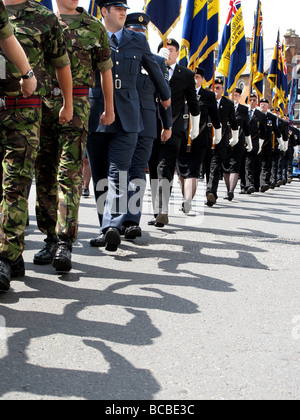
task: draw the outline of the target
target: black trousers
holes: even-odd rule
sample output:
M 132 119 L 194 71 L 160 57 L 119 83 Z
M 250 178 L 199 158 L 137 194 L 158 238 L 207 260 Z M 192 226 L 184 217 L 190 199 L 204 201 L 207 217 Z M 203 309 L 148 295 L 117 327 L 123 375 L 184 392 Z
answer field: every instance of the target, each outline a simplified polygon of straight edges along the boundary
M 217 199 L 217 191 L 220 179 L 220 175 L 223 171 L 223 163 L 225 162 L 228 146 L 228 141 L 222 140 L 220 144 L 216 146 L 214 153 L 211 160 L 210 166 L 210 170 L 209 179 L 207 185 L 206 195 L 213 193 Z

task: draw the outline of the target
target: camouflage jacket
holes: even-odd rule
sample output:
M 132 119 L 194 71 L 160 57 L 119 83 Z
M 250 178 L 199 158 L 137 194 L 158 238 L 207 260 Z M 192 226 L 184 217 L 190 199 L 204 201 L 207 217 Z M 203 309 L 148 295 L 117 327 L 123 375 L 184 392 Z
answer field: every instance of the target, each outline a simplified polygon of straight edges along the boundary
M 51 66 L 54 68 L 60 68 L 70 64 L 62 34 L 62 29 L 56 16 L 48 9 L 37 2 L 32 0 L 27 0 L 25 7 L 14 15 L 9 18 L 14 30 L 15 35 L 22 46 L 34 71 L 38 84 L 35 94 L 40 96 L 45 95 L 48 90 L 48 85 L 52 84 L 46 66 Z M 22 95 L 20 88 L 20 75 L 17 69 L 11 62 L 7 61 L 6 72 L 6 79 L 1 81 L 0 86 L 0 96 L 6 95 L 9 96 L 17 96 Z M 1 50 L 0 54 L 3 54 Z
M 100 21 L 86 12 L 83 8 L 79 7 L 76 10 L 81 14 L 80 18 L 75 20 L 68 26 L 60 15 L 58 20 L 63 28 L 63 33 L 67 48 L 71 64 L 73 83 L 74 86 L 83 86 L 94 87 L 94 71 L 97 70 L 103 72 L 112 68 L 113 64 L 111 58 L 111 53 L 110 46 L 106 29 Z M 53 78 L 55 87 L 58 82 Z
M 13 30 L 8 20 L 8 16 L 3 2 L 4 1 L 0 0 L 0 39 L 4 39 L 7 38 L 13 34 Z

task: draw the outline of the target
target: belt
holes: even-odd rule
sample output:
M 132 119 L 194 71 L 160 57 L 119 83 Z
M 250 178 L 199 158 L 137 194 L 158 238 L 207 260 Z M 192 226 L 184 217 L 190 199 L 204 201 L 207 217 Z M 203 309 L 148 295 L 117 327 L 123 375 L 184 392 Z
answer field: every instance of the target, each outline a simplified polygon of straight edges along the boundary
M 89 87 L 85 86 L 75 86 L 77 87 L 73 87 L 73 96 L 77 97 L 88 96 L 89 96 Z M 51 92 L 51 96 L 55 97 L 62 96 L 62 90 L 58 87 L 54 87 Z
M 0 100 L 0 110 L 4 109 L 8 109 L 29 108 L 40 108 L 42 103 L 42 98 L 38 96 L 32 96 L 27 98 L 21 97 L 13 97 L 7 96 L 5 97 L 1 97 Z

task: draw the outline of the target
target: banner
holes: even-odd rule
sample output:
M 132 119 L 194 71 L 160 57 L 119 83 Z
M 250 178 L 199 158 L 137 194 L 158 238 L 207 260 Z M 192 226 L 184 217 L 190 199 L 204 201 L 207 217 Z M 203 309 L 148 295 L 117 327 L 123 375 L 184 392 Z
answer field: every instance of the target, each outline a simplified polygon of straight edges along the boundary
M 224 29 L 218 56 L 217 70 L 228 79 L 227 82 L 227 86 L 228 94 L 230 94 L 236 86 L 238 80 L 246 68 L 247 62 L 246 41 L 241 2 L 240 0 L 230 0 L 228 17 Z
M 208 40 L 207 31 L 207 0 L 188 0 L 183 25 L 183 30 L 180 53 L 180 61 L 187 59 L 188 67 L 194 72 L 202 58 L 202 52 Z
M 251 47 L 250 71 L 251 75 L 253 88 L 255 89 L 259 97 L 263 96 L 264 67 L 264 57 L 263 34 L 263 20 L 261 6 L 261 0 L 258 0 L 257 11 L 256 11 L 254 27 L 253 36 Z
M 157 30 L 162 40 L 165 41 L 170 33 L 176 26 L 180 19 L 181 14 L 181 10 L 182 0 L 146 0 L 144 11 L 150 16 L 151 20 L 150 24 Z

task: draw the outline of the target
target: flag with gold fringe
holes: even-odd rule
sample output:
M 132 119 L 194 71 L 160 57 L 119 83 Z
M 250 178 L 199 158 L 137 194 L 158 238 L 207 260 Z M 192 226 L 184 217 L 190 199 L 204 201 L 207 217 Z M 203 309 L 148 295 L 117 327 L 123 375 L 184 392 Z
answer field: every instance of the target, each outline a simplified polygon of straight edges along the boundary
M 261 0 L 258 0 L 257 10 L 255 16 L 255 21 L 254 25 L 253 38 L 251 46 L 250 70 L 251 74 L 253 88 L 255 89 L 260 98 L 263 96 L 263 91 L 264 69 L 264 58 L 263 35 L 263 20 L 262 13 Z
M 150 24 L 157 30 L 162 40 L 165 41 L 170 33 L 175 27 L 180 20 L 181 12 L 182 0 L 146 0 L 145 3 L 144 11 L 150 16 L 151 20 Z
M 102 16 L 101 15 L 100 9 L 97 5 L 95 1 L 96 0 L 90 0 L 90 2 L 88 12 L 91 15 L 99 19 L 101 19 Z
M 279 108 L 281 111 L 281 115 L 283 115 L 282 106 L 287 104 L 285 92 L 284 70 L 282 52 L 282 48 L 280 42 L 280 33 L 278 30 L 277 40 L 274 48 L 273 59 L 272 59 L 269 71 L 268 80 L 270 84 L 273 94 L 272 104 L 274 108 Z
M 215 51 L 218 44 L 219 26 L 219 0 L 208 0 L 207 5 L 208 10 L 207 17 L 207 34 L 208 40 L 200 62 L 199 66 L 205 70 L 204 83 L 205 86 L 209 86 L 212 82 L 214 77 Z
M 183 30 L 180 53 L 180 62 L 186 59 L 188 68 L 194 71 L 201 61 L 203 61 L 209 55 L 203 56 L 206 51 L 205 47 L 208 41 L 207 30 L 207 0 L 188 0 L 183 25 Z
M 53 11 L 53 9 L 52 0 L 37 0 L 38 2 L 52 11 Z
M 246 68 L 247 62 L 247 58 L 246 41 L 244 25 L 241 3 L 241 0 L 230 0 L 228 15 L 224 29 L 219 50 L 217 65 L 217 71 L 224 75 L 227 80 L 227 89 L 229 95 L 236 86 L 238 80 Z

